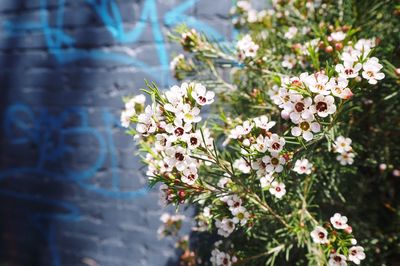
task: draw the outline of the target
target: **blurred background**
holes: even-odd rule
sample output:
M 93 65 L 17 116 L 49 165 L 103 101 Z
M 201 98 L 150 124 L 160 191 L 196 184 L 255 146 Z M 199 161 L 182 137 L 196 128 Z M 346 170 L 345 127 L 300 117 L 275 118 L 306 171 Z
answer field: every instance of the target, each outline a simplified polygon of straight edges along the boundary
M 175 83 L 169 69 L 169 61 L 179 48 L 168 42 L 167 32 L 182 22 L 219 40 L 230 40 L 234 33 L 227 14 L 232 4 L 229 0 L 0 0 L 0 7 L 0 200 L 0 265 L 8 266 L 87 265 L 91 266 L 176 265 L 176 255 L 172 242 L 158 239 L 159 216 L 163 212 L 158 203 L 158 189 L 148 190 L 143 167 L 134 153 L 134 143 L 120 126 L 119 117 L 123 106 L 122 97 L 138 93 L 145 79 L 156 82 L 161 88 Z

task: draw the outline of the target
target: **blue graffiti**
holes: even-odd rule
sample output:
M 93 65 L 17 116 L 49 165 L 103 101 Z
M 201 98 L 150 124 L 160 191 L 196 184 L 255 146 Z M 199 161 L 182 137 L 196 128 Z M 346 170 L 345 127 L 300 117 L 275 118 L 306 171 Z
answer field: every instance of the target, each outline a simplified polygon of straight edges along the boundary
M 28 105 L 21 103 L 6 106 L 2 127 L 9 144 L 16 148 L 34 144 L 37 149 L 37 157 L 33 165 L 22 166 L 0 169 L 0 182 L 6 182 L 18 176 L 28 180 L 37 177 L 45 177 L 53 181 L 72 185 L 90 193 L 115 200 L 133 200 L 148 194 L 148 188 L 144 187 L 131 191 L 122 190 L 121 177 L 118 171 L 119 158 L 114 141 L 113 129 L 119 126 L 119 122 L 107 107 L 100 111 L 101 130 L 90 124 L 90 114 L 87 108 L 71 107 L 56 115 L 45 108 L 34 110 Z M 8 38 L 25 38 L 28 32 L 38 32 L 43 36 L 48 52 L 59 64 L 63 65 L 84 60 L 114 62 L 127 66 L 135 67 L 163 86 L 171 84 L 173 80 L 169 71 L 169 53 L 162 31 L 162 24 L 171 27 L 184 23 L 211 36 L 214 40 L 225 41 L 222 33 L 200 20 L 186 13 L 201 0 L 184 0 L 163 14 L 160 14 L 156 0 L 143 0 L 138 21 L 129 29 L 124 25 L 120 7 L 117 0 L 85 0 L 86 4 L 99 19 L 115 42 L 126 48 L 121 50 L 96 48 L 90 49 L 79 48 L 77 39 L 65 30 L 65 8 L 69 0 L 57 0 L 56 15 L 55 20 L 51 19 L 48 11 L 50 7 L 48 0 L 37 0 L 39 4 L 39 20 L 23 21 L 17 18 L 4 22 L 3 27 Z M 49 212 L 23 209 L 24 215 L 40 232 L 50 249 L 52 265 L 61 266 L 62 262 L 59 252 L 56 237 L 55 222 L 76 222 L 82 217 L 78 206 L 64 200 L 57 200 L 45 195 L 40 196 L 11 189 L 0 188 L 0 195 L 24 203 L 34 203 L 50 209 L 55 208 L 57 212 Z M 73 157 L 77 152 L 76 145 L 69 143 L 70 138 L 89 139 L 92 146 L 92 160 L 82 168 L 76 169 L 67 164 L 63 164 L 65 158 Z M 152 64 L 128 53 L 130 47 L 135 47 L 148 31 L 151 35 L 157 61 Z M 104 167 L 109 168 L 111 183 L 109 187 L 100 186 L 93 180 Z M 59 166 L 57 171 L 48 166 L 55 163 Z M 71 118 L 76 122 L 72 126 L 68 124 Z
M 89 124 L 89 113 L 87 109 L 75 107 L 68 108 L 56 117 L 44 108 L 36 114 L 28 105 L 17 103 L 7 107 L 3 121 L 3 127 L 5 135 L 10 145 L 17 147 L 29 144 L 36 144 L 38 151 L 37 161 L 31 167 L 19 167 L 0 170 L 0 182 L 20 175 L 26 178 L 35 177 L 43 177 L 50 178 L 55 181 L 74 184 L 83 189 L 108 198 L 130 200 L 145 196 L 149 190 L 146 186 L 133 191 L 123 191 L 120 185 L 120 176 L 117 171 L 118 165 L 118 157 L 111 130 L 115 127 L 119 126 L 119 122 L 110 111 L 105 108 L 101 111 L 103 133 Z M 51 198 L 4 189 L 0 189 L 0 195 L 12 198 L 19 201 L 25 201 L 51 207 L 55 207 L 63 212 L 36 212 L 23 209 L 27 217 L 43 235 L 49 246 L 53 265 L 57 266 L 61 265 L 61 260 L 55 240 L 55 231 L 51 221 L 57 221 L 72 222 L 80 219 L 80 213 L 78 207 L 62 200 L 55 200 Z M 61 163 L 66 156 L 74 156 L 77 147 L 67 143 L 69 138 L 89 138 L 95 158 L 85 169 L 74 170 L 66 166 L 59 170 L 47 169 L 47 164 L 56 161 Z M 108 166 L 111 172 L 112 184 L 110 188 L 101 187 L 93 183 L 92 180 L 103 166 Z M 67 124 L 70 119 L 76 121 L 73 126 Z M 50 221 L 50 225 L 43 224 Z
M 86 0 L 86 3 L 92 8 L 116 42 L 126 45 L 132 45 L 138 42 L 145 31 L 146 27 L 150 27 L 152 32 L 153 40 L 157 53 L 158 61 L 158 65 L 150 65 L 144 61 L 121 52 L 107 51 L 100 49 L 95 49 L 87 50 L 74 47 L 77 41 L 72 37 L 63 31 L 65 10 L 64 9 L 66 0 L 58 0 L 57 11 L 57 15 L 55 25 L 51 24 L 47 10 L 48 6 L 47 0 L 40 0 L 40 21 L 28 22 L 20 22 L 12 20 L 4 22 L 4 28 L 10 37 L 23 37 L 27 31 L 39 31 L 43 33 L 49 53 L 53 55 L 60 64 L 65 64 L 76 61 L 86 59 L 117 62 L 126 65 L 137 67 L 156 81 L 164 85 L 172 83 L 172 78 L 169 72 L 169 61 L 168 52 L 162 32 L 157 7 L 156 0 L 145 0 L 144 2 L 139 20 L 131 30 L 126 30 L 124 25 L 119 7 L 116 0 Z M 205 33 L 216 40 L 223 42 L 224 38 L 217 30 L 192 16 L 186 15 L 187 10 L 195 5 L 200 0 L 187 0 L 168 11 L 164 14 L 163 19 L 164 24 L 170 27 L 183 23 Z

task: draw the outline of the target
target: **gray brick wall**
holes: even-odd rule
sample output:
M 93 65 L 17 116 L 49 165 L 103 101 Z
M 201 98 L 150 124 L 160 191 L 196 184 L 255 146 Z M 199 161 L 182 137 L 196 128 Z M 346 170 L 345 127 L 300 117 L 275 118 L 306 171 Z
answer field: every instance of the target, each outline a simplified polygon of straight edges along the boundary
M 168 68 L 171 53 L 177 46 L 165 41 L 167 31 L 182 21 L 219 39 L 230 38 L 233 32 L 226 15 L 232 3 L 228 0 L 0 0 L 0 114 L 2 123 L 0 129 L 0 265 L 21 266 L 101 265 L 105 266 L 158 265 L 176 265 L 176 256 L 172 243 L 167 240 L 158 241 L 156 232 L 161 211 L 156 190 L 147 191 L 142 165 L 134 155 L 134 144 L 119 125 L 119 113 L 122 106 L 121 97 L 138 92 L 145 79 L 152 80 L 164 88 L 174 82 Z

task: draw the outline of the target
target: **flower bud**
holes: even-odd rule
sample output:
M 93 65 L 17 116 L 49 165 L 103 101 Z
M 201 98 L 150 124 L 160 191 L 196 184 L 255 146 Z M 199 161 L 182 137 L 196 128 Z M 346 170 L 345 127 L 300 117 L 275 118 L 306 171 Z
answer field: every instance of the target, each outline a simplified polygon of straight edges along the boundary
M 186 195 L 185 191 L 183 190 L 179 190 L 178 193 L 179 198 L 183 199 Z
M 332 46 L 328 46 L 325 48 L 325 52 L 328 53 L 332 53 L 333 51 L 333 47 Z
M 357 244 L 357 240 L 353 238 L 353 239 L 350 240 L 352 245 L 356 245 Z
M 398 169 L 394 169 L 392 173 L 394 175 L 392 176 L 399 177 L 400 177 L 400 170 Z
M 387 165 L 383 163 L 382 162 L 379 166 L 380 171 L 385 171 L 387 169 Z
M 343 44 L 341 43 L 336 43 L 335 45 L 335 49 L 338 51 L 342 50 L 343 48 Z
M 352 228 L 353 227 L 349 226 L 343 230 L 345 231 L 345 232 L 349 234 L 353 233 L 352 232 Z
M 395 74 L 398 76 L 400 76 L 400 68 L 396 68 L 395 70 Z
M 242 144 L 247 147 L 250 146 L 250 140 L 246 138 L 246 139 L 243 140 Z
M 347 25 L 343 25 L 345 26 L 342 26 L 342 30 L 343 32 L 347 32 L 350 28 L 351 27 Z

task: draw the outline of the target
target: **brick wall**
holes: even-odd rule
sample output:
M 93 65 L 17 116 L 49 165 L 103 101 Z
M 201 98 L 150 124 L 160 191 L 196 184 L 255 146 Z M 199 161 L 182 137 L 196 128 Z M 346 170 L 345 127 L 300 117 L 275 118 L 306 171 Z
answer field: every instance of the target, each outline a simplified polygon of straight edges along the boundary
M 19 0 L 0 0 L 0 114 L 1 118 L 0 139 L 0 265 L 17 266 L 101 265 L 106 266 L 159 265 L 175 265 L 176 256 L 172 244 L 168 240 L 158 241 L 156 231 L 159 225 L 160 208 L 157 203 L 157 191 L 147 191 L 142 164 L 133 156 L 134 144 L 119 125 L 119 112 L 123 105 L 121 101 L 122 96 L 137 93 L 146 78 L 164 87 L 174 82 L 168 70 L 171 51 L 176 50 L 176 46 L 166 41 L 166 32 L 182 21 L 219 39 L 231 36 L 232 32 L 227 14 L 231 4 L 230 0 Z

